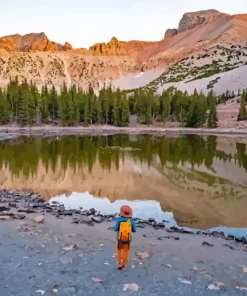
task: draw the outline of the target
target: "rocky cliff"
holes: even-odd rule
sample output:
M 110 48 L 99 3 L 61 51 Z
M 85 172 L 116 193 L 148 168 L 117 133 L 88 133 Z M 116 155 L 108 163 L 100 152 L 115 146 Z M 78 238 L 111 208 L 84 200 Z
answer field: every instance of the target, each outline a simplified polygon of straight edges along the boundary
M 193 29 L 194 28 L 207 22 L 213 21 L 216 18 L 220 15 L 222 15 L 219 11 L 211 9 L 210 10 L 206 10 L 202 11 L 185 13 L 179 23 L 178 29 L 178 33 L 181 33 L 187 30 Z
M 71 45 L 67 42 L 63 45 L 60 44 L 49 40 L 45 33 L 41 32 L 42 33 L 32 33 L 24 35 L 23 36 L 18 34 L 6 36 L 0 38 L 0 47 L 8 52 L 41 52 L 48 51 L 52 52 L 59 51 L 64 51 L 73 49 Z

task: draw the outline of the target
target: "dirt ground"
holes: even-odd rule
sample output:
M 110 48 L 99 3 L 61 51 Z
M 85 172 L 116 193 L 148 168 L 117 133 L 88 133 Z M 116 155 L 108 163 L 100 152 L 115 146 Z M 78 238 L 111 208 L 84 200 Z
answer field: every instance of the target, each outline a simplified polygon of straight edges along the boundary
M 164 230 L 154 230 L 150 227 L 144 229 L 138 228 L 138 232 L 134 234 L 128 266 L 126 271 L 120 271 L 116 269 L 116 256 L 115 252 L 116 240 L 116 235 L 112 230 L 113 222 L 106 222 L 92 226 L 71 224 L 71 220 L 67 217 L 58 219 L 46 213 L 43 224 L 34 223 L 35 214 L 31 214 L 23 221 L 14 220 L 0 223 L 0 295 L 7 296 L 14 295 L 18 296 L 39 295 L 92 295 L 96 296 L 107 295 L 113 296 L 134 295 L 229 295 L 246 295 L 247 268 L 244 264 L 246 257 L 246 246 L 232 241 L 199 235 L 185 234 L 174 234 L 168 233 Z M 205 245 L 205 241 L 213 246 Z

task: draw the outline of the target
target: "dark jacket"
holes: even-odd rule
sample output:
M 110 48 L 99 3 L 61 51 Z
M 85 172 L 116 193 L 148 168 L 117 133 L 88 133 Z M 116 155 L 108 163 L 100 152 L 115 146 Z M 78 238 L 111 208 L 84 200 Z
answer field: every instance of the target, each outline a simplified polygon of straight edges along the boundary
M 114 227 L 114 231 L 117 232 L 118 232 L 120 227 L 120 223 L 123 222 L 128 221 L 126 220 L 130 219 L 132 227 L 132 232 L 136 232 L 137 228 L 136 229 L 136 225 L 133 219 L 131 218 L 126 218 L 121 216 L 121 217 L 118 218 Z M 124 242 L 118 239 L 118 234 L 117 236 L 117 241 L 122 244 L 127 244 L 130 242 Z M 132 239 L 132 237 L 130 241 L 131 243 Z

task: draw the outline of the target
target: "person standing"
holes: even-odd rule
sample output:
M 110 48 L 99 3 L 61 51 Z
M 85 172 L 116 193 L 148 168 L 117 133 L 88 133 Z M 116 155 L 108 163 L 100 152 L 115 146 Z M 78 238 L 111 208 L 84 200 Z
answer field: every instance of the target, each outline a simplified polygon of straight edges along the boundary
M 118 218 L 114 227 L 114 231 L 117 232 L 117 268 L 121 270 L 125 270 L 127 265 L 128 259 L 129 257 L 130 245 L 132 241 L 132 232 L 135 233 L 137 229 L 136 230 L 136 225 L 133 219 L 132 220 L 133 213 L 132 208 L 127 205 L 123 205 L 120 209 L 120 215 L 122 215 Z

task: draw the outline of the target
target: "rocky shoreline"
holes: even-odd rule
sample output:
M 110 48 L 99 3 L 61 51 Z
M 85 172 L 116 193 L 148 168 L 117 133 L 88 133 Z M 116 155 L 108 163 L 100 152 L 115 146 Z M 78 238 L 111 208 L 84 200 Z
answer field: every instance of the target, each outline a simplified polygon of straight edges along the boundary
M 102 223 L 113 222 L 120 216 L 116 213 L 109 215 L 103 215 L 95 209 L 86 210 L 82 208 L 78 209 L 65 209 L 63 204 L 53 201 L 50 203 L 44 202 L 41 197 L 34 193 L 25 193 L 11 190 L 1 189 L 0 192 L 0 221 L 6 221 L 12 219 L 17 219 L 22 220 L 26 218 L 28 214 L 33 214 L 37 215 L 36 222 L 41 223 L 44 219 L 44 215 L 48 214 L 55 216 L 57 220 L 65 217 L 69 217 L 72 224 L 84 224 L 91 226 Z M 226 235 L 220 231 L 209 231 L 211 230 L 204 231 L 196 230 L 180 227 L 170 226 L 168 221 L 158 222 L 153 218 L 149 218 L 147 221 L 139 218 L 134 218 L 135 221 L 138 228 L 148 228 L 155 230 L 163 229 L 167 233 L 174 233 L 196 235 L 200 235 L 219 238 L 229 241 L 234 241 L 247 246 L 247 237 L 237 237 L 233 235 Z M 109 227 L 108 230 L 113 230 L 113 227 Z M 162 238 L 170 238 L 169 235 Z M 173 237 L 171 238 L 179 240 L 179 238 Z
M 182 134 L 186 135 L 187 134 L 212 135 L 219 135 L 246 136 L 247 134 L 247 129 L 227 128 L 217 128 L 213 129 L 203 128 L 179 128 L 150 126 L 125 127 L 103 126 L 94 126 L 84 127 L 80 126 L 74 127 L 50 126 L 24 127 L 12 127 L 0 126 L 0 133 L 4 134 L 17 135 L 78 135 L 103 135 L 126 134 L 152 134 L 157 135 L 168 134 L 173 134 L 177 135 Z

